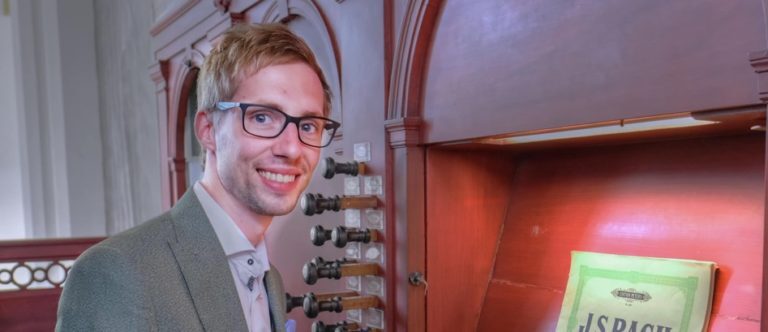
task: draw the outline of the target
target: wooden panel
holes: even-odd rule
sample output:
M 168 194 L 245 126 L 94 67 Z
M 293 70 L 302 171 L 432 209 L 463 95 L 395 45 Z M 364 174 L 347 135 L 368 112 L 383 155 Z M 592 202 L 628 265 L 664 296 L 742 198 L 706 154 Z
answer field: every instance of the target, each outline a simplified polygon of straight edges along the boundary
M 426 279 L 429 283 L 427 298 L 427 331 L 473 331 L 476 325 L 491 271 L 503 221 L 509 201 L 512 175 L 514 171 L 514 162 L 510 159 L 501 159 L 494 153 L 445 151 L 430 149 L 427 154 L 427 267 Z
M 56 259 L 75 258 L 88 248 L 104 239 L 103 237 L 95 237 L 91 238 L 72 238 L 50 239 L 24 240 L 0 241 L 0 262 L 33 260 Z
M 552 331 L 556 324 L 569 271 L 571 250 L 581 250 L 620 254 L 709 260 L 718 262 L 720 269 L 717 276 L 711 331 L 759 331 L 762 281 L 764 192 L 764 135 L 759 134 L 737 137 L 697 139 L 535 154 L 521 160 L 515 173 L 512 196 L 493 275 L 478 326 L 479 331 Z
M 428 124 L 425 139 L 430 143 L 506 133 L 678 112 L 712 109 L 757 103 L 757 78 L 749 64 L 749 53 L 765 48 L 764 12 L 761 1 L 682 0 L 678 1 L 567 1 L 494 0 L 490 1 L 445 1 L 434 35 L 434 42 L 426 68 L 424 94 L 424 117 Z
M 55 326 L 57 309 L 61 288 L 53 289 L 16 292 L 0 292 L 0 330 L 7 332 L 14 332 L 53 331 Z
M 26 289 L 25 285 L 21 290 L 5 289 L 0 292 L 0 331 L 52 331 L 55 325 L 58 302 L 62 288 L 51 284 L 49 289 Z M 0 263 L 11 263 L 12 267 L 18 264 L 40 262 L 46 262 L 76 258 L 85 250 L 104 238 L 76 238 L 74 239 L 59 239 L 0 241 Z M 14 269 L 6 264 L 2 268 L 2 270 Z M 3 279 L 8 278 L 7 274 Z M 6 282 L 10 280 L 2 280 Z

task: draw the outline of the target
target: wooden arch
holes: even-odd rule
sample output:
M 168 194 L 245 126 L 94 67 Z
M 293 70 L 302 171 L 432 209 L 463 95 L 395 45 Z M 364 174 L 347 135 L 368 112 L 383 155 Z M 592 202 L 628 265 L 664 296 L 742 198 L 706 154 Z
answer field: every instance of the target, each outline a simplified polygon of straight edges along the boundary
M 287 23 L 296 18 L 301 17 L 307 20 L 318 34 L 321 39 L 322 49 L 319 50 L 313 49 L 315 53 L 322 52 L 332 63 L 327 63 L 329 72 L 324 72 L 325 78 L 332 92 L 331 115 L 337 115 L 339 119 L 343 119 L 341 100 L 342 87 L 341 86 L 341 67 L 338 48 L 331 26 L 318 6 L 313 1 L 307 0 L 275 0 L 270 5 L 258 22 L 261 23 Z M 341 137 L 341 132 L 337 132 L 336 137 Z
M 188 97 L 191 91 L 196 88 L 196 84 L 200 66 L 204 60 L 204 55 L 199 51 L 192 49 L 188 49 L 185 59 L 174 71 L 176 74 L 174 78 L 175 86 L 180 88 L 174 90 L 171 98 L 172 106 L 169 110 L 168 117 L 168 159 L 169 165 L 172 205 L 185 193 L 187 186 L 187 161 L 185 155 L 184 145 L 185 135 L 185 123 L 187 115 L 188 106 Z
M 418 0 L 409 2 L 403 19 L 399 36 L 393 36 L 391 43 L 394 47 L 388 90 L 386 120 L 385 124 L 389 149 L 387 164 L 394 166 L 387 181 L 388 210 L 387 233 L 391 241 L 386 251 L 396 253 L 391 255 L 388 270 L 395 275 L 395 280 L 407 280 L 412 273 L 422 273 L 428 279 L 426 268 L 426 249 L 424 241 L 426 236 L 425 195 L 425 150 L 421 143 L 422 88 L 426 62 L 442 0 Z M 388 298 L 396 299 L 388 320 L 395 322 L 397 330 L 426 331 L 426 295 L 420 287 L 400 287 L 388 294 Z M 387 10 L 392 18 L 393 9 L 389 3 Z M 406 245 L 394 246 L 395 241 Z

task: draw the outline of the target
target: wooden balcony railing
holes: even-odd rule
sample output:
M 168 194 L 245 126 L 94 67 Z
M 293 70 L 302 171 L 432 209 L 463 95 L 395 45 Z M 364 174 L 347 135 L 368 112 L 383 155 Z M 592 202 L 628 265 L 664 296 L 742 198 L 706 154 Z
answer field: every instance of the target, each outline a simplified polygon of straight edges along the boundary
M 102 238 L 77 238 L 75 239 L 54 239 L 34 240 L 0 241 L 0 331 L 52 331 L 55 325 L 58 300 L 68 272 L 76 258 L 89 247 L 104 239 Z

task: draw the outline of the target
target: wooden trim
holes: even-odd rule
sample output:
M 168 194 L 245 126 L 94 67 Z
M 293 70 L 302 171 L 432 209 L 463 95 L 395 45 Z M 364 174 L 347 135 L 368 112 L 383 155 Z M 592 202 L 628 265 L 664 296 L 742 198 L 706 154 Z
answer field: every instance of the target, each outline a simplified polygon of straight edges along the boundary
M 78 256 L 86 249 L 104 239 L 103 237 L 94 237 L 90 238 L 73 238 L 51 239 L 0 241 L 0 261 L 17 261 L 43 259 L 68 258 L 74 258 Z
M 761 313 L 760 321 L 761 331 L 768 331 L 768 264 L 766 264 L 766 257 L 768 257 L 768 230 L 765 225 L 768 225 L 768 179 L 765 174 L 768 174 L 768 162 L 765 166 L 764 177 L 764 189 L 766 193 L 765 198 L 766 204 L 765 204 L 763 236 L 762 275 L 762 280 Z M 768 144 L 765 144 L 765 157 L 768 157 Z M 766 132 L 766 142 L 768 142 L 768 132 Z
M 172 203 L 177 202 L 185 192 L 187 187 L 187 173 L 186 156 L 184 155 L 185 125 L 187 113 L 189 92 L 196 88 L 196 85 L 199 69 L 193 66 L 192 59 L 188 57 L 178 71 L 179 75 L 177 78 L 181 80 L 177 86 L 177 93 L 174 97 L 176 107 L 171 108 L 168 119 L 168 156 L 172 188 Z M 200 57 L 195 61 L 203 61 Z
M 167 60 L 161 60 L 154 64 L 149 68 L 151 78 L 155 84 L 156 105 L 158 113 L 158 128 L 160 140 L 160 160 L 162 161 L 160 166 L 161 172 L 161 182 L 160 186 L 162 203 L 162 208 L 165 210 L 171 207 L 171 189 L 170 174 L 165 161 L 168 154 L 168 143 L 165 137 L 167 137 L 168 109 L 168 102 L 169 104 L 168 93 L 169 63 Z
M 768 50 L 762 50 L 764 51 L 754 52 L 750 54 L 750 64 L 754 69 L 758 76 L 758 93 L 760 100 L 764 103 L 768 103 Z
M 388 141 L 391 148 L 397 148 L 412 147 L 416 146 L 422 142 L 421 137 L 421 129 L 422 119 L 418 117 L 408 117 L 396 119 L 388 120 L 384 123 L 388 134 Z
M 423 286 L 415 286 L 408 283 L 409 273 L 418 272 L 426 275 L 426 249 L 424 149 L 418 145 L 421 141 L 421 118 L 415 117 L 389 120 L 385 124 L 389 146 L 387 157 L 387 181 L 387 203 L 387 227 L 386 232 L 388 237 L 385 250 L 390 253 L 387 257 L 387 297 L 388 309 L 386 313 L 388 322 L 393 322 L 395 330 L 426 331 L 426 298 Z
M 316 53 L 323 51 L 332 62 L 327 64 L 333 68 L 329 68 L 329 72 L 324 72 L 326 82 L 330 87 L 332 92 L 331 115 L 336 110 L 338 115 L 338 119 L 343 119 L 342 94 L 343 96 L 341 80 L 342 76 L 341 63 L 339 56 L 340 52 L 332 26 L 320 8 L 310 0 L 301 0 L 286 2 L 283 0 L 278 0 L 273 3 L 265 12 L 261 19 L 260 23 L 275 23 L 279 22 L 286 23 L 296 17 L 301 17 L 307 20 L 315 29 L 322 40 L 323 49 L 319 50 L 312 50 Z M 343 136 L 343 126 L 337 131 L 335 139 L 340 140 Z
M 750 63 L 757 74 L 758 78 L 758 95 L 760 100 L 764 103 L 768 103 L 768 49 L 761 51 L 750 53 Z M 763 263 L 762 286 L 763 294 L 761 304 L 761 316 L 760 323 L 762 331 L 768 330 L 768 296 L 766 296 L 766 290 L 768 290 L 768 268 L 765 263 L 768 256 L 768 231 L 763 230 Z M 764 217 L 764 225 L 768 225 L 768 198 L 766 198 L 766 203 Z M 766 197 L 768 197 L 768 179 L 765 179 L 765 185 Z M 765 167 L 765 174 L 768 174 L 768 163 Z M 768 157 L 768 145 L 766 145 L 766 154 Z M 768 142 L 768 133 L 766 139 Z
M 432 33 L 435 28 L 438 14 L 443 0 L 421 0 L 409 2 L 404 22 L 399 40 L 394 42 L 396 46 L 390 77 L 388 96 L 388 106 L 387 119 L 393 119 L 414 116 L 420 116 L 421 112 L 422 93 L 424 69 L 429 48 L 431 44 Z
M 201 1 L 202 0 L 178 0 L 176 4 L 161 15 L 153 25 L 150 30 L 150 36 L 155 37 L 162 31 L 174 22 L 181 17 Z

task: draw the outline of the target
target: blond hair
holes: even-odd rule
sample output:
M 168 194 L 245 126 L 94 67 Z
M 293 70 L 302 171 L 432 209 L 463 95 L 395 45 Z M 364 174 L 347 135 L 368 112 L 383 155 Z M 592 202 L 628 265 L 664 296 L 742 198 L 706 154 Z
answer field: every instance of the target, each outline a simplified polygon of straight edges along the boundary
M 223 101 L 230 101 L 238 87 L 241 80 L 268 66 L 298 62 L 306 63 L 316 72 L 322 84 L 325 102 L 323 112 L 325 116 L 329 116 L 331 104 L 331 96 L 330 89 L 320 68 L 311 50 L 305 42 L 294 34 L 284 26 L 279 24 L 264 24 L 260 25 L 238 24 L 231 28 L 221 36 L 218 43 L 206 58 L 199 74 L 197 90 L 198 94 L 198 110 L 203 111 L 213 110 L 216 102 Z

